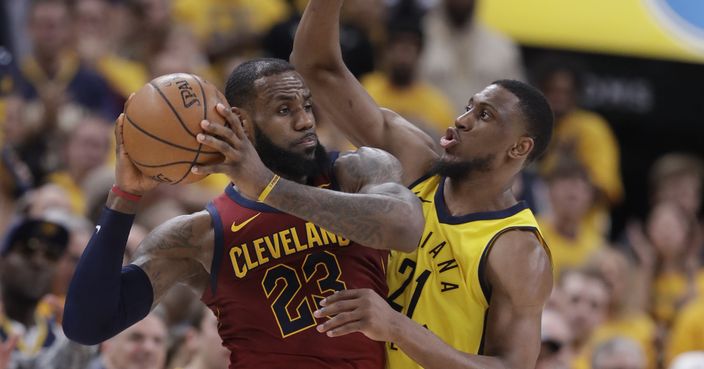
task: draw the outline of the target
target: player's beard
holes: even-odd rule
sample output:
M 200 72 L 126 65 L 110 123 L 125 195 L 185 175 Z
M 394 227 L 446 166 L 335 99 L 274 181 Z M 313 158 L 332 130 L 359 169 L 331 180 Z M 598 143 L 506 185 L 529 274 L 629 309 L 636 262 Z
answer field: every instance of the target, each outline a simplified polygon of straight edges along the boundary
M 255 125 L 254 127 L 255 141 L 255 148 L 264 164 L 272 171 L 286 178 L 293 180 L 316 177 L 322 173 L 328 164 L 328 156 L 326 150 L 319 141 L 314 149 L 314 154 L 312 158 L 308 158 L 304 155 L 287 150 L 278 146 Z
M 437 160 L 430 169 L 430 175 L 439 175 L 447 177 L 453 180 L 461 181 L 467 178 L 473 173 L 488 172 L 491 167 L 491 163 L 494 158 L 494 154 L 489 154 L 483 157 L 479 157 L 461 161 L 452 160 L 448 160 L 444 157 Z

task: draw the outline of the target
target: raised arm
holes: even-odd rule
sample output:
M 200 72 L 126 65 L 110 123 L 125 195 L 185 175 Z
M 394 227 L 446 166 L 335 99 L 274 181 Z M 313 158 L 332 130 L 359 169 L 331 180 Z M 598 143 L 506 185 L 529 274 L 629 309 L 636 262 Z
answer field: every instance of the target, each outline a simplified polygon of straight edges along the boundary
M 343 0 L 310 0 L 296 33 L 291 61 L 302 76 L 314 95 L 316 114 L 320 120 L 335 124 L 348 138 L 354 145 L 377 147 L 389 152 L 399 159 L 404 169 L 403 183 L 409 184 L 424 174 L 430 167 L 436 157 L 435 144 L 429 136 L 398 115 L 389 111 L 383 112 L 346 67 L 342 59 L 339 41 L 339 17 Z
M 316 317 L 332 317 L 321 325 L 317 329 L 333 337 L 360 331 L 371 339 L 395 343 L 405 353 L 424 368 L 430 369 L 453 368 L 478 369 L 534 369 L 540 347 L 540 322 L 542 308 L 550 293 L 552 284 L 552 274 L 548 255 L 536 238 L 526 232 L 510 231 L 500 237 L 488 255 L 487 277 L 492 290 L 485 330 L 484 355 L 474 355 L 457 350 L 443 341 L 429 330 L 391 308 L 384 299 L 371 290 L 349 290 L 336 293 L 320 302 L 323 308 L 315 312 Z
M 246 136 L 236 115 L 219 104 L 216 110 L 227 119 L 231 128 L 217 124 L 202 123 L 202 127 L 207 134 L 198 135 L 198 141 L 219 151 L 227 158 L 222 164 L 193 168 L 198 173 L 213 173 L 218 172 L 227 174 L 242 194 L 288 213 L 313 222 L 318 225 L 368 247 L 409 251 L 417 247 L 424 225 L 424 220 L 419 199 L 399 182 L 403 171 L 399 162 L 393 156 L 379 149 L 363 148 L 356 152 L 342 155 L 336 162 L 335 171 L 344 192 L 311 187 L 278 177 L 263 164 L 252 144 Z
M 119 118 L 116 126 L 117 146 L 117 166 L 116 175 L 117 189 L 110 192 L 107 202 L 95 231 L 78 264 L 67 294 L 63 320 L 64 331 L 67 337 L 77 342 L 90 345 L 99 343 L 115 335 L 146 316 L 171 286 L 182 281 L 198 288 L 207 280 L 208 274 L 204 265 L 209 267 L 213 252 L 214 232 L 209 215 L 205 212 L 174 218 L 151 232 L 139 246 L 137 258 L 132 264 L 122 267 L 123 256 L 136 209 L 138 196 L 155 187 L 157 183 L 143 176 L 129 160 L 122 144 L 121 133 L 122 122 Z

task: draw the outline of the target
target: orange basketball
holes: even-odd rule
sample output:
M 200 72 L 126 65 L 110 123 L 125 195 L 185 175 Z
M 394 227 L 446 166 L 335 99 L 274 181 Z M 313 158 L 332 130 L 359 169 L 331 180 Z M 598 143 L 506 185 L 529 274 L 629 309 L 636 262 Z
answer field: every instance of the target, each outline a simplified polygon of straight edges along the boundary
M 206 118 L 212 123 L 227 124 L 215 109 L 217 102 L 229 107 L 225 98 L 213 85 L 201 78 L 191 74 L 177 73 L 158 77 L 146 84 L 128 102 L 124 112 L 123 135 L 124 147 L 132 161 L 142 173 L 158 181 L 171 184 L 196 182 L 206 176 L 191 173 L 191 168 L 195 165 L 207 165 L 222 162 L 225 158 L 217 151 L 196 141 L 196 134 L 203 132 L 199 123 Z

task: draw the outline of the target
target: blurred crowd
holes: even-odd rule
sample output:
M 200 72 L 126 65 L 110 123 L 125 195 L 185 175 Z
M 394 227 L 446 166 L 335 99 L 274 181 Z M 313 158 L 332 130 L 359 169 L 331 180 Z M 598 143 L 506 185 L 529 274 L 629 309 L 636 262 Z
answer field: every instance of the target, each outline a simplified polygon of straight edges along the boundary
M 188 288 L 174 290 L 156 311 L 142 321 L 98 347 L 81 347 L 63 338 L 60 326 L 63 302 L 73 271 L 90 237 L 113 180 L 114 146 L 113 123 L 128 96 L 157 75 L 178 72 L 196 73 L 221 87 L 230 71 L 243 60 L 261 55 L 288 59 L 305 0 L 4 0 L 0 5 L 0 333 L 0 368 L 105 368 L 227 368 L 229 353 L 220 344 L 216 318 Z M 512 78 L 530 81 L 544 92 L 557 116 L 554 137 L 548 153 L 516 179 L 514 192 L 534 209 L 554 260 L 555 289 L 543 316 L 539 369 L 615 369 L 704 368 L 704 223 L 701 216 L 704 168 L 700 157 L 674 151 L 658 159 L 642 182 L 649 190 L 649 212 L 633 218 L 623 235 L 611 232 L 610 211 L 624 199 L 618 143 L 609 123 L 597 113 L 579 107 L 587 70 L 579 62 L 548 54 L 525 66 L 518 45 L 475 19 L 477 0 L 349 0 L 345 2 L 341 41 L 345 61 L 378 104 L 398 112 L 437 139 L 463 110 L 469 97 L 496 79 Z M 228 184 L 227 177 L 213 176 L 190 186 L 163 186 L 146 197 L 129 237 L 125 264 L 150 230 L 170 217 L 199 210 Z M 318 137 L 329 150 L 347 150 L 353 147 L 330 125 L 319 121 Z

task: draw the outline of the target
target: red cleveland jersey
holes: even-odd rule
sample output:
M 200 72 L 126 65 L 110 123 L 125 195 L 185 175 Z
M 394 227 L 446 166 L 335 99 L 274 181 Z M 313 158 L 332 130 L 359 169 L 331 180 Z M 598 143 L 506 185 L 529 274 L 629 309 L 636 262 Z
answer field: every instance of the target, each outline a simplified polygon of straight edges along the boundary
M 226 347 L 231 351 L 231 368 L 263 369 L 268 368 L 339 368 L 380 369 L 384 367 L 385 356 L 383 343 L 371 341 L 359 333 L 331 339 L 314 328 L 325 320 L 315 318 L 312 313 L 319 308 L 319 301 L 340 289 L 370 288 L 385 297 L 387 290 L 384 271 L 387 253 L 358 245 L 342 237 L 304 220 L 243 197 L 231 186 L 207 206 L 215 227 L 215 250 L 211 273 L 211 285 L 201 298 L 218 317 L 220 334 Z M 315 179 L 313 186 L 336 188 L 330 169 L 327 174 Z

